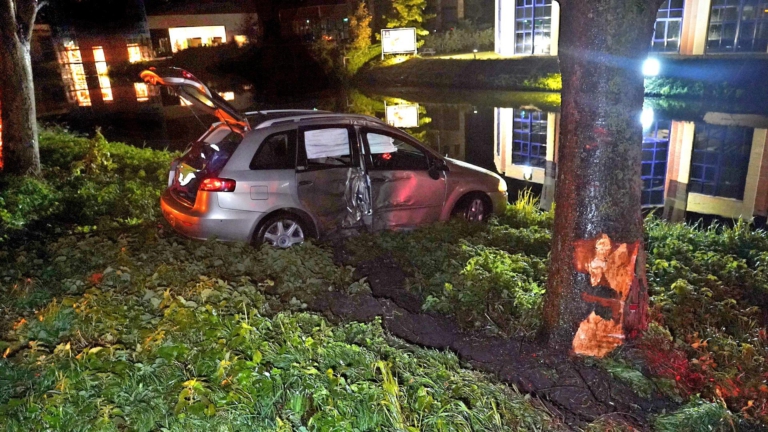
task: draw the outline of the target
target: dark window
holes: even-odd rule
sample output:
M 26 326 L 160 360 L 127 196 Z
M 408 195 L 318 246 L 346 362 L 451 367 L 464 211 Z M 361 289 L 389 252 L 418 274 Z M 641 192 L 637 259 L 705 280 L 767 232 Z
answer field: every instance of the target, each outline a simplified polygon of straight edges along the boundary
M 768 0 L 712 0 L 707 46 L 707 52 L 765 52 L 768 48 Z
M 655 29 L 651 45 L 651 50 L 659 52 L 676 52 L 679 50 L 680 36 L 684 6 L 684 0 L 667 0 L 662 5 L 657 14 L 657 19 L 655 25 Z
M 353 129 L 343 126 L 330 126 L 325 127 L 301 130 L 299 134 L 300 138 L 297 169 L 302 170 L 323 169 L 353 166 L 352 143 L 356 143 L 356 137 Z
M 515 54 L 549 54 L 551 46 L 551 8 L 552 0 L 516 0 L 515 21 Z
M 643 183 L 641 202 L 643 207 L 662 206 L 664 203 L 665 185 L 669 146 L 670 122 L 666 121 L 659 121 L 654 123 L 650 130 L 645 132 L 642 145 L 642 171 L 641 175 Z
M 705 124 L 696 124 L 691 165 L 691 169 L 688 192 L 693 192 L 708 195 L 743 200 L 743 195 L 751 148 L 753 132 L 751 128 L 721 126 Z
M 513 127 L 512 160 L 513 164 L 544 168 L 546 164 L 547 128 L 547 113 L 541 111 L 521 110 L 515 109 L 513 112 Z
M 368 149 L 370 149 L 371 157 L 367 159 L 372 170 L 429 170 L 429 159 L 424 151 L 400 138 L 396 135 L 380 131 L 372 132 L 368 131 L 363 134 Z
M 257 151 L 250 165 L 250 169 L 291 169 L 295 168 L 296 149 L 296 131 L 292 130 L 271 135 L 265 139 Z

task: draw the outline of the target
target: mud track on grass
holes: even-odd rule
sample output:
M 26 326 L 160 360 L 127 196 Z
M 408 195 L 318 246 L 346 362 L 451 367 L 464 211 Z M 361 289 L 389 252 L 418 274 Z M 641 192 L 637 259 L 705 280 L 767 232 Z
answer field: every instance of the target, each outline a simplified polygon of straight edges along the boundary
M 552 414 L 570 428 L 579 429 L 596 420 L 603 418 L 643 430 L 650 429 L 650 415 L 672 410 L 678 405 L 659 394 L 647 400 L 639 396 L 628 386 L 612 377 L 609 372 L 599 367 L 586 365 L 584 361 L 550 349 L 545 344 L 519 339 L 511 339 L 463 331 L 449 317 L 421 312 L 421 298 L 405 289 L 406 275 L 394 261 L 378 259 L 356 265 L 359 277 L 367 277 L 371 288 L 371 293 L 351 295 L 338 292 L 326 292 L 308 305 L 310 309 L 324 314 L 333 320 L 368 322 L 380 317 L 385 328 L 392 334 L 411 343 L 430 348 L 452 351 L 475 369 L 495 375 L 502 381 L 538 398 Z

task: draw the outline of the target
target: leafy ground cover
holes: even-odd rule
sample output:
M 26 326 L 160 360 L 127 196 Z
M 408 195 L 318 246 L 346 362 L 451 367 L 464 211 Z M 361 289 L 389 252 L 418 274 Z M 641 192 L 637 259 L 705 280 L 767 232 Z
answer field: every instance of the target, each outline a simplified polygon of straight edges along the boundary
M 43 133 L 44 177 L 30 180 L 3 179 L 0 206 L 2 239 L 0 250 L 0 419 L 7 430 L 502 430 L 555 430 L 568 427 L 555 420 L 539 401 L 462 364 L 454 354 L 420 348 L 390 336 L 379 323 L 336 323 L 306 311 L 307 302 L 324 291 L 366 293 L 370 288 L 351 268 L 333 261 L 335 250 L 326 244 L 309 244 L 286 251 L 181 239 L 157 219 L 156 201 L 164 182 L 170 154 L 72 136 L 59 130 Z M 646 220 L 649 277 L 654 323 L 644 337 L 606 360 L 594 363 L 649 398 L 661 391 L 684 402 L 680 410 L 654 419 L 657 430 L 707 430 L 760 429 L 768 408 L 765 325 L 768 235 L 742 224 L 704 228 Z M 394 260 L 408 274 L 407 289 L 420 298 L 425 311 L 449 316 L 466 329 L 526 339 L 537 333 L 546 277 L 553 214 L 538 211 L 531 196 L 525 196 L 488 225 L 440 224 L 408 233 L 383 233 L 358 236 L 342 245 L 353 265 L 381 257 Z M 611 419 L 598 419 L 588 430 L 623 430 Z
M 736 424 L 742 419 L 768 420 L 768 351 L 766 343 L 766 314 L 768 282 L 768 234 L 741 221 L 730 227 L 715 225 L 707 228 L 665 222 L 651 217 L 646 220 L 648 267 L 653 322 L 648 332 L 636 343 L 601 364 L 618 378 L 631 383 L 640 394 L 650 395 L 657 389 L 682 401 L 694 398 L 679 414 L 659 420 L 657 426 L 663 430 L 673 430 L 696 417 L 703 424 Z M 457 223 L 435 226 L 409 234 L 387 233 L 367 236 L 347 242 L 355 263 L 372 259 L 372 252 L 395 259 L 409 274 L 407 288 L 423 297 L 423 310 L 452 315 L 464 328 L 511 336 L 531 337 L 539 330 L 542 303 L 546 280 L 553 213 L 537 211 L 530 195 L 524 194 L 518 202 L 509 206 L 506 214 L 484 226 L 468 226 Z M 738 419 L 731 416 L 726 407 L 738 414 Z

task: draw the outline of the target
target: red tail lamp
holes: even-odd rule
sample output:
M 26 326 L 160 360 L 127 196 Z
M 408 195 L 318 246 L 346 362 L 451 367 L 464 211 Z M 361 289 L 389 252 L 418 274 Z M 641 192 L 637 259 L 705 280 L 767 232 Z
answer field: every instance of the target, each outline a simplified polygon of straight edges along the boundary
M 201 183 L 199 189 L 200 191 L 219 192 L 234 192 L 236 185 L 236 181 L 231 179 L 219 178 L 205 178 Z

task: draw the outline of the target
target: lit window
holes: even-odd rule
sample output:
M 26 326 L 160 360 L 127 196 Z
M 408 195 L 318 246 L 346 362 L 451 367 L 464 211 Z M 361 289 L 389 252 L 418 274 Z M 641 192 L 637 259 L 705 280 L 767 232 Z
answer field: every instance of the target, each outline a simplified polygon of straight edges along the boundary
M 768 48 L 768 13 L 763 12 L 768 8 L 768 0 L 721 0 L 713 1 L 711 6 L 709 28 L 707 42 L 707 52 L 761 52 L 765 53 Z
M 743 198 L 754 130 L 750 128 L 725 126 L 697 123 L 695 127 L 688 191 L 701 194 L 742 200 Z
M 551 46 L 551 21 L 552 15 L 551 8 L 552 0 L 516 0 L 515 25 L 515 43 L 514 54 L 549 54 Z
M 171 48 L 174 53 L 191 47 L 208 46 L 226 42 L 227 38 L 224 26 L 201 26 L 199 27 L 173 27 L 168 29 L 171 44 Z
M 241 47 L 250 42 L 247 36 L 243 35 L 234 35 L 234 40 L 238 47 Z
M 220 92 L 218 93 L 224 100 L 229 101 L 231 101 L 235 99 L 235 97 L 234 92 Z
M 642 161 L 641 176 L 643 183 L 641 198 L 641 203 L 643 207 L 650 207 L 663 206 L 665 198 L 665 187 L 669 145 L 670 121 L 654 121 L 645 130 L 642 145 Z
M 657 18 L 651 44 L 651 50 L 659 52 L 677 52 L 679 48 L 680 37 L 684 7 L 684 0 L 666 0 L 657 12 Z
M 547 128 L 548 117 L 546 112 L 514 109 L 513 116 L 512 162 L 516 165 L 521 165 L 544 168 L 546 164 Z
M 134 63 L 142 61 L 142 57 L 141 48 L 137 43 L 127 44 L 128 56 L 128 60 L 130 63 Z
M 108 69 L 104 53 L 102 47 L 93 47 L 94 59 L 103 101 L 108 102 L 113 101 L 113 96 L 111 88 L 111 83 L 108 74 Z
M 134 83 L 134 87 L 136 96 L 138 102 L 144 102 L 149 100 L 149 91 L 148 87 L 146 83 Z

